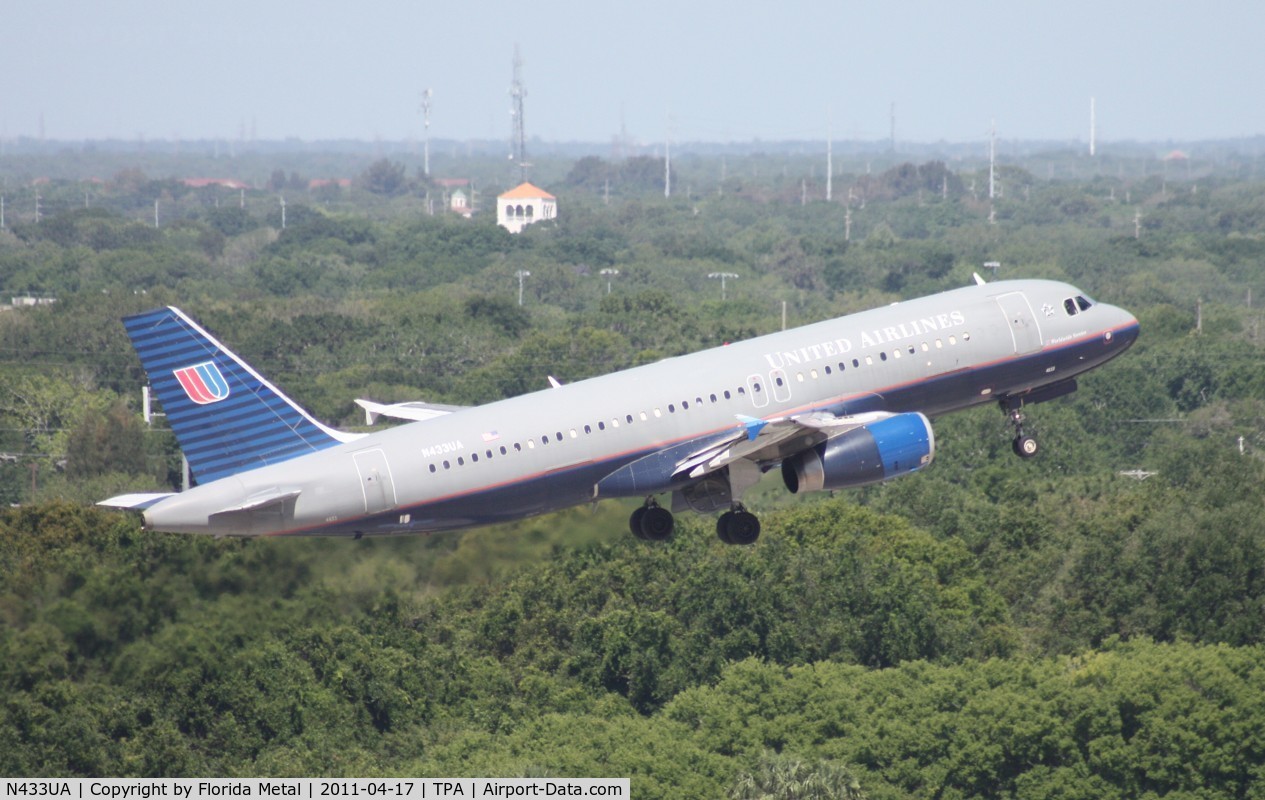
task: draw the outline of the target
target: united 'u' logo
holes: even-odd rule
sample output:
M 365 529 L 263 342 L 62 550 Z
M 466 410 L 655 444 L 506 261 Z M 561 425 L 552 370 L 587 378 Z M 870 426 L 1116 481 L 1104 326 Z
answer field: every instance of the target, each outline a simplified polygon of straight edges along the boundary
M 174 370 L 174 374 L 190 399 L 197 404 L 208 404 L 224 400 L 229 396 L 230 390 L 227 382 L 215 363 L 209 361 Z

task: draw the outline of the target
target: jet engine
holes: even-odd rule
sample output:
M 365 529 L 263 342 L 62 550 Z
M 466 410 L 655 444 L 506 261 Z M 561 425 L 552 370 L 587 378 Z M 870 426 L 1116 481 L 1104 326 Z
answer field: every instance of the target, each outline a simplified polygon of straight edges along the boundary
M 782 461 L 782 472 L 786 487 L 792 493 L 849 488 L 882 481 L 918 470 L 931 462 L 934 455 L 934 435 L 928 418 L 919 412 L 892 415 L 857 427 Z

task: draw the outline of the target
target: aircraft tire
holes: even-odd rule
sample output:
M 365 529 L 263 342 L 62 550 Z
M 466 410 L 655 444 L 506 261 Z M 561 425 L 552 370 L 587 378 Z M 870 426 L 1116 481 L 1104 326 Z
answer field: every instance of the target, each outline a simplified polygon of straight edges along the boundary
M 758 517 L 748 511 L 733 512 L 733 516 L 728 526 L 728 537 L 732 544 L 743 546 L 754 544 L 758 540 L 761 530 L 761 525 Z
M 730 511 L 721 515 L 717 522 L 717 534 L 721 541 L 727 544 L 743 546 L 750 545 L 757 541 L 761 531 L 761 525 L 757 516 L 747 511 Z
M 633 511 L 629 519 L 629 526 L 632 533 L 637 539 L 644 540 L 646 539 L 642 529 L 642 521 L 648 509 L 645 505 Z
M 734 512 L 728 510 L 717 519 L 716 528 L 718 538 L 725 544 L 730 545 L 733 543 L 729 536 L 729 528 Z
M 1013 441 L 1012 446 L 1015 454 L 1024 459 L 1028 459 L 1037 455 L 1040 449 L 1038 442 L 1034 437 L 1026 435 L 1019 435 Z
M 645 508 L 640 518 L 641 538 L 650 541 L 665 541 L 672 536 L 674 529 L 674 518 L 670 511 L 661 507 L 656 506 Z

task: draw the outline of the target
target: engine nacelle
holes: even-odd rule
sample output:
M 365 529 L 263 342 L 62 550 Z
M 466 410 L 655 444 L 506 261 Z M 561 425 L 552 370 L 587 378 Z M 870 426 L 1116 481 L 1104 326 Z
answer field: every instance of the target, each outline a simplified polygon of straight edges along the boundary
M 897 414 L 860 426 L 804 452 L 783 461 L 782 472 L 787 489 L 793 493 L 854 487 L 882 481 L 918 470 L 930 463 L 934 456 L 934 435 L 928 418 L 919 412 Z

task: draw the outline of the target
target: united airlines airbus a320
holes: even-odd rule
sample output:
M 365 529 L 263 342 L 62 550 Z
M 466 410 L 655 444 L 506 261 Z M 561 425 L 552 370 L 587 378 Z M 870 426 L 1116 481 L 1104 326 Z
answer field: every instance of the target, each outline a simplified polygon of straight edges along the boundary
M 1035 456 L 1039 444 L 1023 430 L 1023 407 L 1075 392 L 1078 376 L 1122 354 L 1139 335 L 1138 320 L 1120 308 L 1094 302 L 1072 285 L 1036 280 L 983 283 L 971 286 L 566 385 L 473 408 L 362 403 L 369 411 L 411 418 L 412 423 L 368 434 L 341 433 L 320 423 L 180 310 L 159 308 L 123 321 L 199 485 L 181 493 L 123 495 L 102 504 L 142 511 L 146 527 L 162 531 L 227 535 L 386 535 L 441 531 L 508 521 L 609 498 L 645 498 L 629 520 L 638 538 L 663 541 L 674 532 L 674 511 L 720 512 L 716 532 L 726 543 L 751 544 L 760 535 L 759 519 L 742 505 L 742 496 L 767 471 L 778 470 L 789 492 L 831 490 L 873 483 L 924 469 L 935 454 L 931 417 L 989 402 L 997 402 L 1015 427 L 1014 449 L 1021 458 Z

